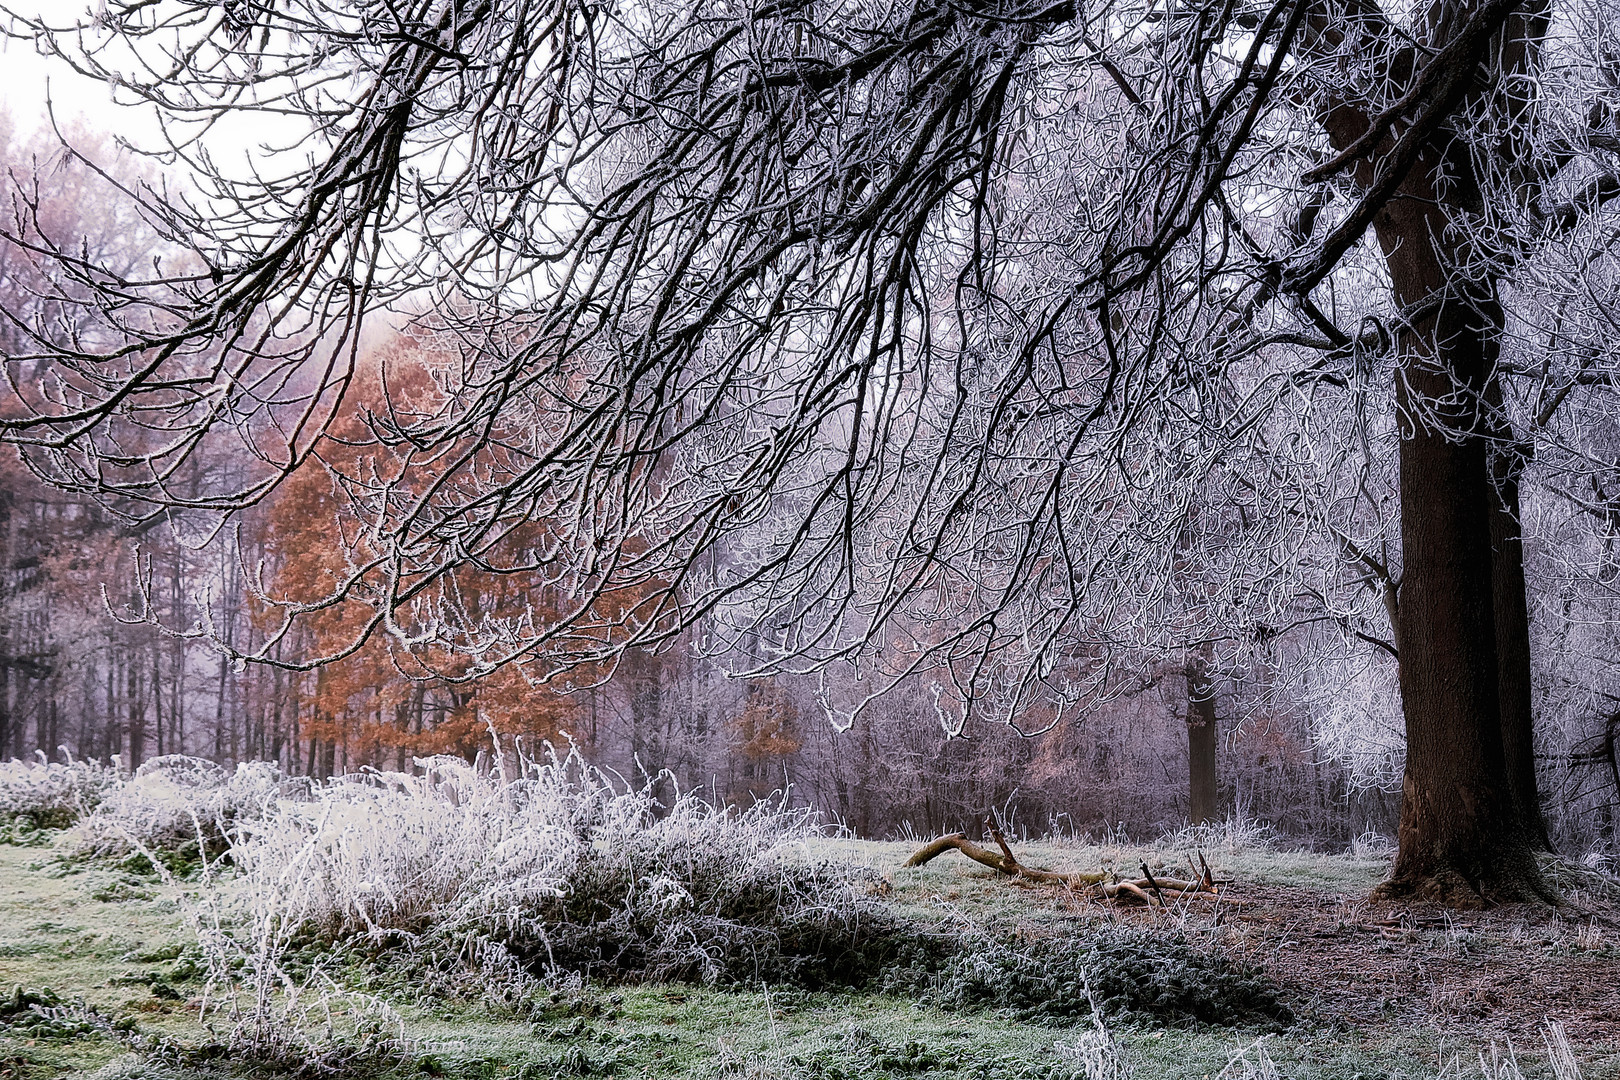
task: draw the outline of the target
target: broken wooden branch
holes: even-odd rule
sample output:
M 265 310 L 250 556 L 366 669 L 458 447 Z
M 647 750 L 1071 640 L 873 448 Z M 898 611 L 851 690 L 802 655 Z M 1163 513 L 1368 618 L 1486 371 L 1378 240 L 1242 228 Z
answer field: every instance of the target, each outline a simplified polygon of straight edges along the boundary
M 1142 871 L 1145 879 L 1162 906 L 1164 902 L 1163 891 L 1158 883 L 1154 878 L 1151 871 L 1144 860 L 1139 866 Z
M 918 868 L 949 850 L 957 850 L 965 856 L 1004 875 L 1046 884 L 1059 884 L 1077 890 L 1094 891 L 1109 899 L 1134 898 L 1150 905 L 1164 906 L 1169 900 L 1198 895 L 1216 895 L 1217 888 L 1205 862 L 1203 880 L 1194 881 L 1154 876 L 1144 863 L 1142 867 L 1145 877 L 1137 880 L 1122 880 L 1105 871 L 1063 873 L 1026 865 L 1018 861 L 1003 835 L 992 826 L 986 829 L 1001 850 L 997 852 L 971 841 L 962 833 L 949 834 L 933 840 L 910 857 L 904 866 Z

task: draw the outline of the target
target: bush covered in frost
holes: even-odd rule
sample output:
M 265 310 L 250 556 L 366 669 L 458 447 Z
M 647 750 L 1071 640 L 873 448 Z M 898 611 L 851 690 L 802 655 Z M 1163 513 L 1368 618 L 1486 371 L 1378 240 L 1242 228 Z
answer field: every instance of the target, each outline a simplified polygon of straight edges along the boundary
M 971 933 L 937 958 L 921 956 L 884 974 L 884 985 L 888 990 L 931 999 L 950 1009 L 997 1011 L 1026 1022 L 1067 1025 L 1091 1021 L 1095 1009 L 1108 1016 L 1145 1019 L 1168 1025 L 1252 1025 L 1279 1027 L 1292 1021 L 1292 1013 L 1279 997 L 1278 987 L 1261 972 L 1234 961 L 1220 951 L 1201 949 L 1182 936 L 1123 927 L 1105 927 L 1081 937 L 995 937 Z
M 35 829 L 67 827 L 89 814 L 119 781 L 117 771 L 112 767 L 87 761 L 49 762 L 42 757 L 35 761 L 12 760 L 0 764 L 0 822 L 10 823 L 20 821 Z
M 868 978 L 866 941 L 878 930 L 863 871 L 812 858 L 805 843 L 821 833 L 811 814 L 767 802 L 745 810 L 713 806 L 688 793 L 661 807 L 649 788 L 624 790 L 576 757 L 524 763 L 517 779 L 482 772 L 453 757 L 424 761 L 425 775 L 371 773 L 326 784 L 306 803 L 283 803 L 273 814 L 242 826 L 232 856 L 251 911 L 245 939 L 315 942 L 403 952 L 413 958 L 519 973 L 573 972 L 607 980 L 790 981 L 816 985 Z
M 233 830 L 243 822 L 259 819 L 276 811 L 284 779 L 273 762 L 242 762 L 232 773 L 207 760 L 179 755 L 169 755 L 148 760 L 138 768 L 132 778 L 107 790 L 93 812 L 83 822 L 81 848 L 90 855 L 118 855 L 140 852 L 175 854 L 188 859 L 221 855 L 230 848 Z

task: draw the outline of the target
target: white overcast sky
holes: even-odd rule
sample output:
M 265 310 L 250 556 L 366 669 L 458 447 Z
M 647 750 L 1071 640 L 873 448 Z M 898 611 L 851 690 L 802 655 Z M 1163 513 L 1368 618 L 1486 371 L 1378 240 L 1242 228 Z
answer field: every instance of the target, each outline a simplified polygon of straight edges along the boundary
M 36 128 L 45 121 L 47 86 L 59 121 L 67 124 L 80 117 L 93 128 L 136 136 L 148 130 L 151 121 L 134 108 L 120 108 L 114 105 L 110 87 L 103 83 L 81 77 L 64 65 L 38 56 L 29 42 L 0 38 L 0 98 L 21 135 Z M 62 4 L 51 5 L 41 4 L 35 7 L 65 21 L 80 9 L 78 5 Z
M 0 37 L 0 105 L 9 116 L 19 136 L 23 137 L 47 124 L 47 94 L 58 123 L 67 131 L 81 121 L 91 130 L 122 137 L 136 145 L 155 149 L 163 145 L 157 121 L 149 105 L 117 105 L 110 84 L 80 75 L 60 61 L 38 55 L 31 42 Z M 266 118 L 258 115 L 234 128 L 228 123 L 215 126 L 206 139 L 210 150 L 220 160 L 253 152 L 268 135 Z M 10 9 L 24 15 L 42 15 L 55 24 L 66 25 L 90 18 L 82 0 L 0 0 Z

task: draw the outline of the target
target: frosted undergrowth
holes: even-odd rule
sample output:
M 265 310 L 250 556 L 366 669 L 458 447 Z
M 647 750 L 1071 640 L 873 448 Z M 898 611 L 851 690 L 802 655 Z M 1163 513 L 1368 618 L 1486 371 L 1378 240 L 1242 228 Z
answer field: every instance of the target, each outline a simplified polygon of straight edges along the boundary
M 422 775 L 371 773 L 323 785 L 307 803 L 283 802 L 265 816 L 239 825 L 231 851 L 237 912 L 218 919 L 220 942 L 237 942 L 247 965 L 273 965 L 293 942 L 361 948 L 447 969 L 476 969 L 481 986 L 570 971 L 604 979 L 731 981 L 836 979 L 839 962 L 858 954 L 857 940 L 868 924 L 867 871 L 813 859 L 807 844 L 823 832 L 811 813 L 768 802 L 743 810 L 713 806 L 691 793 L 659 806 L 650 787 L 625 790 L 575 756 L 522 762 L 515 776 L 482 772 L 453 757 L 421 761 Z
M 1555 1080 L 1582 1080 L 1582 1074 L 1563 1024 L 1548 1018 L 1543 1021 L 1541 1033 L 1547 1057 L 1547 1070 Z M 1492 1040 L 1488 1048 L 1480 1050 L 1477 1055 L 1479 1076 L 1484 1080 L 1525 1080 L 1518 1052 L 1510 1040 L 1504 1046 Z M 1464 1064 L 1462 1055 L 1454 1053 L 1443 1057 L 1435 1080 L 1467 1080 L 1474 1071 Z
M 67 827 L 91 812 L 120 780 L 116 768 L 87 761 L 49 762 L 41 754 L 36 761 L 11 760 L 0 764 L 0 821 L 9 823 L 21 819 L 34 829 Z
M 275 813 L 281 801 L 284 778 L 275 764 L 264 762 L 241 763 L 231 772 L 203 759 L 169 754 L 144 762 L 130 779 L 107 789 L 95 809 L 81 822 L 80 850 L 96 855 L 118 855 L 137 851 L 156 852 L 221 853 L 229 847 L 237 826 Z
M 1164 850 L 1183 852 L 1200 851 L 1234 853 L 1246 851 L 1268 851 L 1274 849 L 1278 839 L 1276 831 L 1270 826 L 1239 812 L 1221 821 L 1195 825 L 1187 825 L 1164 834 L 1155 842 L 1155 846 Z

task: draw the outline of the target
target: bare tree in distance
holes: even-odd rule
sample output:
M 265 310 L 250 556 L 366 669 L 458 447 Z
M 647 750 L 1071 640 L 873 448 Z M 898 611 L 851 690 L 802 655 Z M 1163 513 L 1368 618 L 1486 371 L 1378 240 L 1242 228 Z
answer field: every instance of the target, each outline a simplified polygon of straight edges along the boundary
M 12 383 L 0 430 L 59 484 L 137 501 L 227 512 L 253 503 L 315 451 L 356 375 L 363 318 L 391 304 L 418 312 L 441 352 L 433 407 L 391 402 L 369 414 L 372 464 L 342 477 L 362 532 L 330 600 L 370 606 L 348 652 L 379 631 L 454 645 L 480 662 L 596 663 L 707 621 L 715 649 L 748 641 L 755 673 L 821 671 L 842 715 L 907 677 L 932 679 L 947 719 L 990 701 L 1010 720 L 1042 727 L 1141 678 L 1115 662 L 1122 652 L 1215 641 L 1234 654 L 1287 625 L 1317 550 L 1332 548 L 1395 623 L 1386 639 L 1339 610 L 1332 618 L 1398 656 L 1408 750 L 1399 856 L 1387 890 L 1465 903 L 1546 896 L 1532 854 L 1533 793 L 1522 786 L 1524 623 L 1493 597 L 1514 594 L 1515 466 L 1498 284 L 1543 248 L 1607 212 L 1606 113 L 1566 117 L 1538 94 L 1553 9 L 1495 0 L 1386 12 L 1363 0 L 1218 5 L 782 3 L 315 2 L 220 5 L 115 3 L 80 27 L 11 16 L 8 28 L 171 119 L 169 156 L 202 178 L 190 200 L 140 192 L 182 268 L 114 279 L 60 238 L 31 241 L 88 291 L 81 335 L 34 324 L 31 349 L 8 364 L 48 364 L 48 379 Z M 1238 512 L 1235 560 L 1206 603 L 1173 596 L 1179 533 L 1203 487 L 1236 456 L 1334 474 L 1357 459 L 1333 417 L 1394 382 L 1399 432 L 1400 556 L 1380 553 L 1361 494 L 1317 508 L 1317 547 Z M 240 176 L 216 166 L 196 132 L 258 113 L 303 117 L 308 138 Z M 456 604 L 455 575 L 471 566 L 574 598 L 557 617 L 481 616 Z M 179 462 L 212 438 L 238 438 L 262 466 L 242 485 L 188 496 L 168 482 Z M 1577 48 L 1559 57 L 1595 86 L 1604 77 Z M 1257 500 L 1286 503 L 1290 487 L 1265 481 Z

